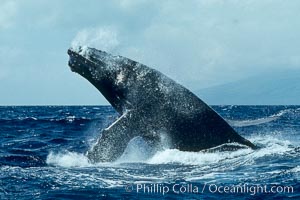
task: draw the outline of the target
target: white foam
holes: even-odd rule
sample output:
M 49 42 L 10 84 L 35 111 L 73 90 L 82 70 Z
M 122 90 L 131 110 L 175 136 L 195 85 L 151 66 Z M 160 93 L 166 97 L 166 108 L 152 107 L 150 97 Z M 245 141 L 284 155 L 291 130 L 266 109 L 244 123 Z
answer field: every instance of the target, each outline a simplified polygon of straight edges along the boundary
M 265 156 L 274 155 L 283 155 L 292 150 L 293 148 L 290 141 L 275 137 L 271 135 L 269 136 L 256 136 L 250 139 L 253 143 L 263 148 L 257 150 L 253 150 L 249 148 L 236 150 L 237 151 L 219 151 L 211 153 L 207 152 L 186 152 L 180 151 L 176 149 L 169 149 L 162 151 L 158 152 L 151 158 L 147 162 L 150 164 L 159 164 L 174 163 L 178 163 L 186 165 L 207 165 L 214 164 L 228 160 L 237 160 L 241 158 L 241 160 L 252 162 L 254 160 Z
M 29 120 L 27 119 L 36 120 L 34 121 L 39 120 L 37 118 L 33 117 L 18 117 L 19 120 Z
M 243 149 L 231 152 L 218 152 L 214 153 L 194 152 L 186 152 L 180 151 L 176 149 L 168 149 L 157 153 L 150 159 L 148 161 L 149 164 L 161 164 L 174 163 L 178 163 L 186 165 L 207 165 L 220 162 L 221 161 L 226 159 L 230 159 L 252 152 L 252 150 L 250 149 Z
M 85 155 L 77 153 L 71 152 L 65 151 L 67 152 L 59 153 L 56 154 L 52 152 L 51 151 L 47 157 L 46 162 L 47 164 L 52 165 L 70 168 L 71 167 L 88 167 L 92 166 Z
M 289 171 L 293 173 L 297 173 L 300 172 L 300 166 L 299 165 L 295 167 L 289 170 Z
M 107 163 L 109 162 L 98 163 L 94 164 L 90 162 L 88 158 L 83 154 L 78 153 L 74 152 L 65 151 L 57 153 L 50 152 L 48 156 L 47 155 L 46 163 L 50 165 L 52 165 L 69 168 L 76 167 L 76 168 L 81 167 L 88 167 L 111 166 L 115 166 L 124 163 L 140 163 L 144 162 L 151 156 L 150 151 L 151 153 L 150 147 L 139 137 L 137 137 L 132 140 L 129 143 L 122 156 L 117 160 L 113 162 Z
M 68 122 L 72 122 L 76 120 L 74 119 L 77 118 L 73 115 L 69 116 L 67 116 L 66 119 Z
M 255 143 L 263 146 L 264 147 L 258 150 L 253 154 L 253 158 L 257 158 L 272 155 L 283 155 L 287 152 L 291 150 L 292 150 L 291 143 L 290 141 L 281 139 L 282 138 L 277 138 L 271 135 L 267 135 L 269 136 L 258 136 L 254 138 L 253 139 Z
M 67 151 L 59 153 L 55 153 L 51 152 L 46 159 L 47 164 L 64 167 L 86 167 L 109 166 L 113 165 L 117 166 L 123 163 L 131 163 L 160 164 L 177 163 L 181 165 L 197 165 L 201 167 L 206 167 L 214 165 L 227 165 L 227 167 L 232 168 L 241 164 L 252 164 L 256 159 L 271 155 L 285 155 L 294 148 L 289 141 L 280 139 L 271 135 L 269 136 L 257 136 L 249 139 L 255 144 L 263 148 L 257 150 L 253 150 L 249 148 L 241 149 L 234 151 L 199 152 L 186 152 L 175 149 L 165 149 L 155 153 L 150 151 L 151 149 L 144 140 L 138 137 L 134 139 L 130 142 L 122 156 L 117 161 L 110 163 L 104 163 L 92 164 L 85 155 Z

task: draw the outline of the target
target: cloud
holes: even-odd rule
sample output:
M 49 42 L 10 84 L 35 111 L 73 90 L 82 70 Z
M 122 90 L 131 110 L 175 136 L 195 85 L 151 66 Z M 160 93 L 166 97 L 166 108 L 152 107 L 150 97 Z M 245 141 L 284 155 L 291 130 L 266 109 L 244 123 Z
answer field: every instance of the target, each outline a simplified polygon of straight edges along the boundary
M 2 1 L 0 5 L 0 30 L 2 29 L 6 29 L 12 26 L 13 25 L 13 21 L 15 16 L 17 12 L 17 5 L 15 1 L 11 0 L 4 0 L 4 2 Z
M 113 53 L 125 56 L 157 69 L 191 89 L 195 90 L 242 79 L 268 71 L 271 77 L 273 69 L 300 69 L 300 39 L 299 13 L 300 1 L 268 0 L 191 0 L 187 1 L 177 0 L 115 0 L 107 1 L 91 0 L 87 2 L 83 0 L 74 1 L 68 0 L 63 1 L 57 0 L 48 1 L 44 0 L 2 0 L 0 6 L 0 75 L 7 85 L 13 85 L 14 80 L 26 81 L 29 76 L 32 83 L 29 89 L 44 90 L 34 74 L 38 71 L 45 71 L 49 80 L 45 80 L 45 84 L 51 85 L 49 74 L 55 75 L 63 71 L 66 75 L 57 78 L 57 84 L 65 85 L 66 77 L 71 79 L 72 85 L 85 87 L 85 82 L 79 78 L 70 74 L 66 65 L 67 61 L 66 49 L 71 45 L 87 45 Z M 52 101 L 58 102 L 60 97 L 53 97 Z M 90 91 L 79 91 L 89 93 L 94 91 L 92 85 Z M 58 87 L 57 91 L 64 91 L 63 87 Z M 33 94 L 32 99 L 38 99 L 37 95 Z M 17 91 L 18 87 L 6 91 Z M 99 95 L 95 89 L 95 96 Z M 22 98 L 15 100 L 22 102 Z M 65 102 L 62 96 L 61 101 Z
M 146 3 L 152 3 L 152 4 L 155 2 L 151 1 L 153 2 L 149 1 L 147 2 L 147 0 L 118 0 L 119 4 L 121 7 L 122 8 L 129 11 L 133 9 L 135 9 L 146 4 Z
M 181 82 L 194 87 L 207 87 L 248 77 L 263 71 L 281 68 L 296 68 L 300 69 L 299 60 L 300 43 L 296 36 L 300 34 L 298 23 L 300 15 L 297 9 L 299 2 L 271 1 L 248 0 L 244 1 L 232 0 L 192 0 L 187 2 L 177 0 L 155 1 L 132 1 L 124 0 L 119 2 L 120 9 L 124 9 L 133 20 L 127 23 L 125 18 L 120 21 L 127 24 L 118 33 L 123 37 L 119 38 L 120 44 L 117 50 L 122 54 L 154 67 L 171 76 Z M 120 22 L 115 22 L 117 27 Z

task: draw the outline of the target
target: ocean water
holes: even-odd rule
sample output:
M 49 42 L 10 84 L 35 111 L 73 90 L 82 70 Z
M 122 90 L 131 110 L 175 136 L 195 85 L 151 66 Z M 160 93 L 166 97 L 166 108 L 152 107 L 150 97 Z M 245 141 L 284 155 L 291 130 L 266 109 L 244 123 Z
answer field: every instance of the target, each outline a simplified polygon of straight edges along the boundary
M 221 151 L 205 152 L 183 152 L 173 149 L 165 149 L 152 155 L 147 154 L 149 148 L 139 137 L 132 140 L 121 158 L 114 163 L 105 163 L 91 164 L 84 154 L 96 140 L 101 130 L 115 120 L 118 115 L 110 106 L 39 106 L 17 107 L 0 107 L 0 199 L 148 199 L 156 198 L 169 199 L 300 199 L 300 106 L 213 106 L 213 108 L 231 124 L 237 132 L 260 147 L 258 150 L 242 149 L 231 152 Z

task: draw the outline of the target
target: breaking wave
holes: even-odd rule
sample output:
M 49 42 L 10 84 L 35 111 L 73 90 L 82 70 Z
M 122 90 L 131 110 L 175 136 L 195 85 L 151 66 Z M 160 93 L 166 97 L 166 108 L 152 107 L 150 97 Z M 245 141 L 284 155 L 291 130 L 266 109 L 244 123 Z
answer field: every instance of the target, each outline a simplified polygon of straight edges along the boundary
M 292 109 L 286 109 L 281 111 L 276 114 L 271 115 L 267 117 L 260 118 L 251 120 L 226 120 L 231 126 L 238 127 L 252 126 L 257 125 L 268 123 L 279 119 L 280 117 L 293 111 Z

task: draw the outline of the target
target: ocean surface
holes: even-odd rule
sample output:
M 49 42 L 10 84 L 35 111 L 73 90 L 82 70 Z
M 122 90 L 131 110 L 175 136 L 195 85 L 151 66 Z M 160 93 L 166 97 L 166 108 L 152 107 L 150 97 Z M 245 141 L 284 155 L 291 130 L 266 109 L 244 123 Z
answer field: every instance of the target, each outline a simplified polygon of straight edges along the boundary
M 261 148 L 257 150 L 243 149 L 235 151 L 183 152 L 173 149 L 165 149 L 152 155 L 147 154 L 149 147 L 139 137 L 132 140 L 121 158 L 114 163 L 105 163 L 91 164 L 85 156 L 86 152 L 96 140 L 101 130 L 106 127 L 119 116 L 110 106 L 35 106 L 21 107 L 8 106 L 0 108 L 0 199 L 158 199 L 162 198 L 169 199 L 300 199 L 300 106 L 212 106 L 215 110 L 231 124 L 237 132 Z

